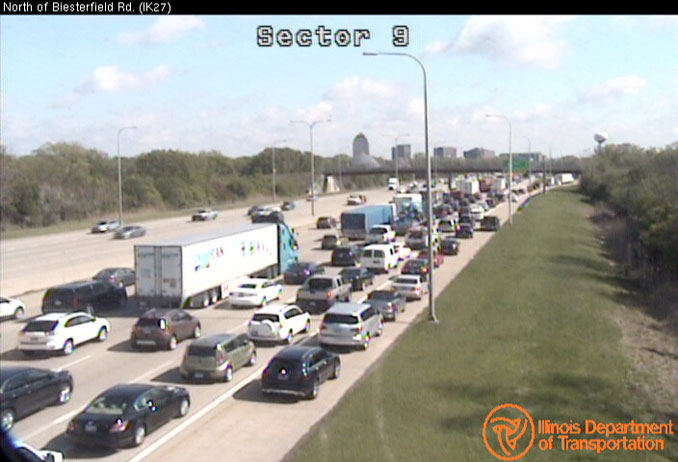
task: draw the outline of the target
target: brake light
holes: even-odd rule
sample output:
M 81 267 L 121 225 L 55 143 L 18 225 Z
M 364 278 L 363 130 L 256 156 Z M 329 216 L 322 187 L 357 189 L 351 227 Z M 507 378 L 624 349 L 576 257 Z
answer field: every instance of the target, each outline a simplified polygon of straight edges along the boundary
M 326 295 L 327 298 L 331 297 L 332 293 L 331 291 L 328 291 Z
M 122 432 L 126 430 L 128 426 L 129 422 L 129 421 L 121 419 L 117 419 L 114 423 L 109 430 L 111 433 Z

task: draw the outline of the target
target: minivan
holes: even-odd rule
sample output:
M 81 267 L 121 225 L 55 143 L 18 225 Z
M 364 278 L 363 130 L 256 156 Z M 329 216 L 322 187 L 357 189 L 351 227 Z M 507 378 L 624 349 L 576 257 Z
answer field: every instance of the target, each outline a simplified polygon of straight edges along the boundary
M 256 362 L 256 349 L 254 343 L 244 335 L 238 335 L 226 333 L 207 336 L 193 341 L 186 350 L 180 366 L 180 373 L 183 379 L 200 380 L 204 379 L 230 382 L 233 378 L 233 372 L 244 366 L 253 366 Z
M 390 269 L 397 267 L 399 260 L 398 254 L 393 245 L 387 244 L 372 244 L 363 248 L 361 259 L 361 265 L 366 268 L 377 271 L 386 272 L 390 271 Z
M 327 345 L 342 346 L 356 346 L 364 350 L 369 347 L 371 339 L 382 334 L 384 321 L 382 315 L 378 309 L 367 303 L 345 303 L 341 302 L 334 305 L 325 313 L 319 329 L 318 340 L 321 346 Z
M 126 290 L 105 281 L 95 280 L 68 283 L 47 289 L 43 297 L 41 309 L 43 314 L 55 312 L 69 312 L 84 311 L 90 314 L 94 314 L 102 309 L 124 308 L 127 304 L 127 295 Z

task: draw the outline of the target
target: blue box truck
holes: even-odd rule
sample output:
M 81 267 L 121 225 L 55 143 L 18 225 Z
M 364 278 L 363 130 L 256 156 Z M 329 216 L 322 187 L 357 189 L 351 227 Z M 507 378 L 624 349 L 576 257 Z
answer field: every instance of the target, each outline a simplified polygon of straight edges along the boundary
M 365 239 L 369 230 L 375 225 L 379 225 L 384 224 L 393 225 L 395 217 L 395 204 L 389 204 L 387 205 L 371 205 L 365 206 L 342 213 L 340 219 L 342 233 L 351 240 Z

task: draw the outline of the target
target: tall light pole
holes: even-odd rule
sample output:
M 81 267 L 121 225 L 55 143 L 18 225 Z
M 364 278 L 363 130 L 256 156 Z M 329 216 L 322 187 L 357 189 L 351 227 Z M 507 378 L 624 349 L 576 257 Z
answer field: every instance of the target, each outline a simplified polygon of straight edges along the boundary
M 313 143 L 313 129 L 317 124 L 325 122 L 330 123 L 331 119 L 325 120 L 317 120 L 310 123 L 305 121 L 297 120 L 293 120 L 289 122 L 294 123 L 301 123 L 306 125 L 309 127 L 310 137 L 310 144 L 311 166 L 311 206 L 312 216 L 316 215 L 315 214 L 314 204 L 315 202 L 315 179 L 314 166 Z
M 418 63 L 423 73 L 424 116 L 425 146 L 427 181 L 427 227 L 428 249 L 428 265 L 430 274 L 428 279 L 429 319 L 434 322 L 438 322 L 435 311 L 433 288 L 433 230 L 432 215 L 433 209 L 431 189 L 431 161 L 429 149 L 428 107 L 427 90 L 427 78 L 426 69 L 422 61 L 413 55 L 407 53 L 395 52 L 379 52 L 375 53 L 363 52 L 363 56 L 378 56 L 382 55 L 393 56 L 403 56 L 412 59 Z
M 286 141 L 288 140 L 284 139 L 283 140 L 279 140 L 273 143 L 272 150 L 272 183 L 273 201 L 275 204 L 276 200 L 276 167 L 275 158 L 276 144 L 281 143 L 288 142 Z
M 528 182 L 529 186 L 528 191 L 531 191 L 531 185 L 532 181 L 531 174 L 531 165 L 532 161 L 531 152 L 531 141 L 529 137 L 530 136 L 525 136 L 528 142 Z
M 509 195 L 508 199 L 509 219 L 509 224 L 512 224 L 512 194 L 513 196 L 512 187 L 513 179 L 512 156 L 512 150 L 511 146 L 512 138 L 512 125 L 510 121 L 506 116 L 499 114 L 487 114 L 486 117 L 491 118 L 499 118 L 504 120 L 508 123 L 509 127 L 509 180 L 508 185 Z
M 121 226 L 123 222 L 122 219 L 123 210 L 122 197 L 122 191 L 121 168 L 120 141 L 120 136 L 123 131 L 129 129 L 136 129 L 136 126 L 126 126 L 119 129 L 117 135 L 117 146 L 118 168 L 118 191 L 119 207 L 118 220 Z

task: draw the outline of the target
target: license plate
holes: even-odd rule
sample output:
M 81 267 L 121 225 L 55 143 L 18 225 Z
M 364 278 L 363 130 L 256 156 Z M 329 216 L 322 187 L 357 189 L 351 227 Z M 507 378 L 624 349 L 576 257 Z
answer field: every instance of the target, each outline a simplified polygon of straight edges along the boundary
M 194 372 L 194 377 L 198 379 L 204 377 L 204 373 L 200 372 L 196 372 L 195 374 Z
M 92 423 L 88 423 L 85 427 L 85 431 L 91 433 L 96 432 L 97 428 L 95 424 Z
M 286 375 L 279 375 L 278 378 L 280 381 L 286 381 L 288 380 L 288 376 Z
M 151 329 L 149 328 L 143 328 L 143 333 L 148 334 L 152 333 L 151 332 Z

